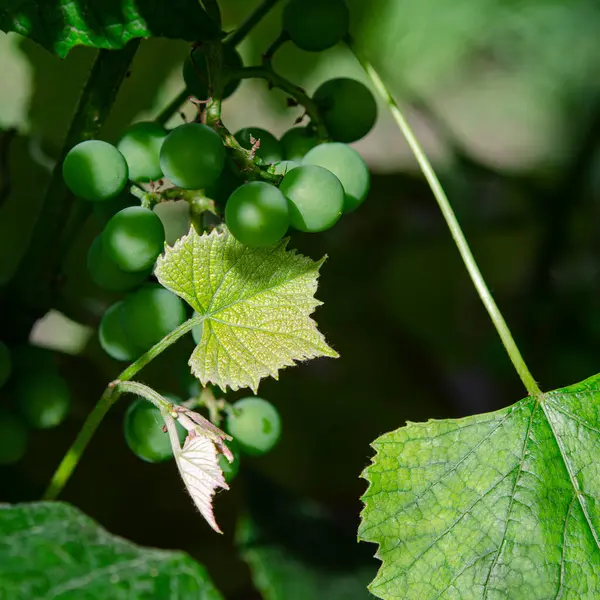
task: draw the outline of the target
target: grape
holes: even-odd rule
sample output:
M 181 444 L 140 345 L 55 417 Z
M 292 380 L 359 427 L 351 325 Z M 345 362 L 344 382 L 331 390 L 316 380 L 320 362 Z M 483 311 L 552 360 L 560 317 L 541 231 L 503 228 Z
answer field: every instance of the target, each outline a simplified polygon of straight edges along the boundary
M 123 302 L 117 302 L 107 309 L 100 322 L 98 331 L 99 341 L 102 348 L 109 356 L 118 361 L 131 361 L 139 357 L 140 352 L 132 343 L 125 331 L 123 326 L 121 310 Z
M 366 199 L 370 186 L 370 172 L 364 160 L 354 149 L 342 143 L 324 143 L 314 148 L 307 153 L 303 160 L 304 164 L 318 165 L 327 169 L 337 176 L 343 186 L 345 195 L 343 212 L 347 213 L 353 211 Z
M 165 239 L 165 231 L 161 220 L 152 210 L 139 206 L 124 208 L 110 219 L 102 234 L 102 241 L 104 250 L 109 258 L 123 271 L 134 273 L 150 270 L 164 247 Z
M 270 451 L 280 439 L 281 425 L 279 414 L 272 404 L 259 397 L 247 397 L 233 403 L 233 412 L 228 415 L 226 425 L 227 432 L 236 440 L 242 452 L 252 456 L 262 455 Z
M 136 182 L 158 181 L 162 176 L 159 159 L 160 148 L 167 134 L 163 127 L 154 122 L 140 122 L 131 126 L 125 133 L 117 145 L 117 149 L 122 153 L 128 165 L 129 179 Z
M 22 413 L 29 424 L 34 428 L 43 429 L 53 428 L 63 422 L 70 410 L 71 404 L 71 395 L 66 382 L 59 374 L 47 368 L 30 372 L 29 377 L 20 379 L 16 384 L 14 390 L 14 398 L 15 404 Z
M 173 455 L 169 434 L 163 431 L 164 421 L 159 409 L 146 400 L 138 398 L 129 405 L 124 418 L 124 436 L 127 444 L 134 454 L 143 460 L 152 463 L 158 463 L 170 459 Z M 186 434 L 185 430 L 176 422 L 180 442 L 184 441 Z
M 202 189 L 216 181 L 223 169 L 225 158 L 225 150 L 220 137 L 214 130 L 207 126 L 199 123 L 186 123 L 172 130 L 164 140 L 160 153 L 160 166 L 166 177 L 177 186 L 187 189 Z
M 28 443 L 29 434 L 25 425 L 19 417 L 6 409 L 0 408 L 0 465 L 6 465 L 13 464 L 19 461 L 25 453 Z
M 240 465 L 240 453 L 238 444 L 233 440 L 227 443 L 227 445 L 235 458 L 231 464 L 223 454 L 219 454 L 218 458 L 219 466 L 223 472 L 226 482 L 231 482 L 235 477 L 239 471 Z
M 0 388 L 7 382 L 11 374 L 12 370 L 12 361 L 9 349 L 1 340 L 0 342 Z
M 251 247 L 268 246 L 274 244 L 284 236 L 290 224 L 288 208 L 286 200 L 282 193 L 274 186 L 264 182 L 250 182 L 240 187 L 230 196 L 225 209 L 225 221 L 231 233 L 238 241 Z
M 122 313 L 123 326 L 131 342 L 141 350 L 145 352 L 158 342 L 169 333 L 184 322 L 186 318 L 185 308 L 181 299 L 160 285 L 156 284 L 145 284 L 140 289 L 126 297 L 121 309 Z
M 201 101 L 209 98 L 208 84 L 208 76 L 206 58 L 200 48 L 195 48 L 191 54 L 192 58 L 188 57 L 184 63 L 183 68 L 183 77 L 188 91 Z M 226 46 L 223 52 L 223 74 L 227 77 L 227 72 L 241 69 L 243 66 L 243 62 L 239 53 L 233 48 Z M 232 95 L 239 85 L 240 79 L 235 80 L 231 80 L 224 86 L 223 95 L 223 99 Z
M 337 177 L 325 168 L 313 165 L 303 165 L 289 171 L 283 178 L 280 185 L 280 190 L 288 200 L 291 224 L 295 229 L 306 232 L 320 232 L 333 226 L 341 216 L 344 202 L 344 191 L 342 185 Z
M 292 169 L 298 167 L 301 163 L 296 161 L 288 160 L 284 160 L 273 164 L 272 166 L 272 170 L 275 174 L 284 175 Z
M 269 132 L 261 128 L 255 127 L 240 129 L 235 135 L 236 140 L 240 143 L 241 146 L 248 150 L 252 149 L 255 142 L 260 141 L 260 145 L 256 151 L 256 155 L 261 158 L 264 162 L 269 163 L 275 162 L 281 160 L 283 156 L 280 142 Z M 252 138 L 256 141 L 252 142 Z
M 71 149 L 65 158 L 62 168 L 63 178 L 67 186 L 76 196 L 89 201 L 104 201 L 115 197 L 124 189 L 128 178 L 128 169 L 126 160 L 116 147 L 106 142 L 98 140 L 88 140 L 78 144 Z
M 377 107 L 374 97 L 368 88 L 358 81 L 347 78 L 337 78 L 326 81 L 318 88 L 313 97 L 320 109 L 324 123 L 330 135 L 334 141 L 349 143 L 361 139 L 371 130 L 375 123 L 377 115 Z
M 318 139 L 314 131 L 306 127 L 294 127 L 284 133 L 280 140 L 284 158 L 287 160 L 300 161 L 310 149 L 317 145 Z
M 146 271 L 134 273 L 126 272 L 119 268 L 108 255 L 103 246 L 101 234 L 93 241 L 88 252 L 87 259 L 87 265 L 90 276 L 93 282 L 101 288 L 107 291 L 116 292 L 122 292 L 129 291 L 139 286 L 151 274 L 151 268 Z
M 316 52 L 328 49 L 338 43 L 348 33 L 349 25 L 349 12 L 344 0 L 288 0 L 283 12 L 283 28 L 298 47 L 306 51 Z

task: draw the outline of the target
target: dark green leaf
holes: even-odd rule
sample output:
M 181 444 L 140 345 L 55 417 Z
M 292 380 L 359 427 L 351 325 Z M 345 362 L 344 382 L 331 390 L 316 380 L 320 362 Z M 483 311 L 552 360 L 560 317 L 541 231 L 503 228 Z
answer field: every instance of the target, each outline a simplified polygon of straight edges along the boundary
M 219 600 L 221 596 L 214 588 L 204 568 L 182 552 L 167 551 L 140 547 L 108 533 L 92 520 L 70 505 L 62 503 L 34 503 L 0 507 L 0 598 L 11 600 L 95 600 L 102 598 L 113 600 Z
M 64 58 L 73 46 L 82 45 L 108 49 L 119 49 L 132 39 L 143 37 L 164 37 L 182 39 L 190 41 L 211 39 L 219 35 L 218 27 L 210 19 L 197 0 L 73 0 L 7 0 L 0 10 L 0 29 L 7 32 L 13 31 L 31 38 L 59 56 Z

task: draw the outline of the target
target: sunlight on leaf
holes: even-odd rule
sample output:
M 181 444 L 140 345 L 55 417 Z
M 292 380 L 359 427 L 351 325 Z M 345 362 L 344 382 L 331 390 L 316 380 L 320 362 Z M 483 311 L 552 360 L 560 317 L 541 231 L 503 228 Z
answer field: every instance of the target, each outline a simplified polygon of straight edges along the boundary
M 298 361 L 322 356 L 337 357 L 337 353 L 328 346 L 310 315 L 320 303 L 313 297 L 317 287 L 318 271 L 324 259 L 318 262 L 286 249 L 287 240 L 266 248 L 250 248 L 238 242 L 230 234 L 213 232 L 199 236 L 192 227 L 189 233 L 158 259 L 155 273 L 161 284 L 183 298 L 204 320 L 201 339 L 190 359 L 192 371 L 204 385 L 212 382 L 223 389 L 249 387 L 256 391 L 261 379 L 268 376 L 277 378 L 279 370 Z
M 384 561 L 370 589 L 377 597 L 427 600 L 435 598 L 537 600 L 545 599 L 576 600 L 600 597 L 600 397 L 600 375 L 580 383 L 545 394 L 539 399 L 527 398 L 506 409 L 463 419 L 413 423 L 380 437 L 372 444 L 378 453 L 363 475 L 369 482 L 359 535 L 362 540 L 378 543 L 377 557 Z

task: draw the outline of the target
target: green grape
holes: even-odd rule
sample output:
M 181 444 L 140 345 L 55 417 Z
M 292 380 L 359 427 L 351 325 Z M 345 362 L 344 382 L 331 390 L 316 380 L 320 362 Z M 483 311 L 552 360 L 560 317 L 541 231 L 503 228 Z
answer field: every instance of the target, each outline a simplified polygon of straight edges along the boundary
M 110 219 L 102 234 L 102 241 L 104 250 L 109 258 L 122 270 L 131 273 L 146 271 L 152 268 L 159 254 L 163 251 L 165 242 L 165 229 L 159 217 L 152 210 L 139 206 L 124 208 Z
M 87 259 L 87 263 L 88 271 L 93 282 L 99 287 L 107 291 L 114 292 L 122 292 L 129 291 L 137 287 L 143 283 L 151 273 L 151 268 L 146 271 L 134 273 L 126 272 L 119 268 L 108 255 L 103 246 L 101 234 L 92 243 L 88 252 Z
M 288 208 L 286 200 L 282 193 L 274 186 L 264 182 L 250 182 L 240 187 L 230 196 L 225 209 L 225 221 L 232 235 L 240 242 L 251 247 L 269 246 L 279 241 L 285 234 L 290 224 Z
M 326 50 L 341 41 L 348 32 L 349 26 L 349 12 L 344 0 L 288 0 L 283 12 L 283 29 L 287 32 L 294 44 L 305 51 L 314 52 Z
M 92 211 L 98 222 L 103 228 L 111 217 L 121 210 L 133 206 L 139 205 L 139 200 L 130 193 L 129 190 L 125 189 L 119 195 L 112 199 L 99 203 L 94 203 L 92 206 Z
M 10 352 L 7 346 L 0 340 L 0 388 L 7 382 L 11 374 L 12 370 L 12 361 Z
M 23 421 L 16 415 L 6 409 L 0 408 L 0 465 L 8 465 L 16 463 L 24 456 L 28 443 L 29 433 Z
M 342 185 L 337 177 L 325 168 L 313 165 L 303 165 L 289 171 L 283 178 L 279 188 L 288 200 L 291 224 L 295 229 L 306 232 L 319 232 L 330 228 L 337 222 L 342 213 L 344 202 L 344 191 Z
M 201 48 L 195 48 L 191 54 L 191 58 L 188 56 L 183 66 L 183 77 L 188 91 L 200 100 L 205 100 L 209 98 L 208 83 L 208 76 L 206 58 L 202 52 Z M 243 68 L 243 62 L 239 53 L 233 47 L 225 46 L 223 53 L 223 66 L 222 74 L 227 76 L 228 72 L 238 70 Z M 227 98 L 232 95 L 239 85 L 240 81 L 239 78 L 228 82 L 225 86 L 223 92 L 223 99 Z
M 370 173 L 367 165 L 358 152 L 344 143 L 325 143 L 315 147 L 307 153 L 303 160 L 304 164 L 312 164 L 326 168 L 338 177 L 343 186 L 345 195 L 343 212 L 348 213 L 358 208 L 366 198 L 370 187 Z
M 180 298 L 160 285 L 156 284 L 145 284 L 138 290 L 125 298 L 121 311 L 121 316 L 125 331 L 132 343 L 136 345 L 140 350 L 145 352 L 158 342 L 169 333 L 184 322 L 186 318 L 185 307 Z
M 279 414 L 273 405 L 264 399 L 257 397 L 246 397 L 234 403 L 232 412 L 228 415 L 226 425 L 227 432 L 235 439 L 239 446 L 241 451 L 248 455 L 255 456 L 263 455 L 271 450 L 279 440 L 281 432 L 281 424 Z
M 255 127 L 250 127 L 239 130 L 234 136 L 241 146 L 250 151 L 258 140 L 261 143 L 256 151 L 257 156 L 267 163 L 275 162 L 281 160 L 283 156 L 280 142 L 269 132 L 261 128 Z
M 307 127 L 294 127 L 284 133 L 280 140 L 283 153 L 283 157 L 287 160 L 296 161 L 301 161 L 305 154 L 312 148 L 318 144 L 318 139 L 313 130 Z
M 100 322 L 98 330 L 99 343 L 103 350 L 112 358 L 119 361 L 132 361 L 139 357 L 140 352 L 136 346 L 132 343 L 124 329 L 123 325 L 121 309 L 123 305 L 122 300 L 109 307 L 104 314 Z
M 334 141 L 349 143 L 360 139 L 366 135 L 374 126 L 377 116 L 377 106 L 372 93 L 365 85 L 353 79 L 345 78 L 335 78 L 327 81 L 320 86 L 315 93 L 313 98 L 320 109 L 324 123 L 330 135 Z
M 173 455 L 169 434 L 163 430 L 164 422 L 159 409 L 146 400 L 138 398 L 129 405 L 124 418 L 124 436 L 128 446 L 136 456 L 145 461 L 152 463 L 158 463 L 170 459 Z M 180 442 L 185 441 L 186 431 L 176 422 Z
M 291 170 L 301 165 L 299 162 L 291 160 L 285 160 L 272 164 L 272 171 L 276 174 L 280 175 L 284 175 Z
M 233 440 L 227 443 L 227 445 L 235 458 L 231 464 L 224 455 L 220 454 L 218 458 L 219 465 L 224 475 L 226 482 L 231 482 L 236 476 L 239 471 L 240 465 L 240 454 L 239 445 Z
M 132 125 L 125 133 L 117 145 L 117 149 L 122 153 L 128 165 L 129 179 L 136 182 L 146 182 L 159 180 L 162 176 L 159 159 L 160 148 L 167 134 L 163 127 L 154 122 L 139 122 Z
M 73 194 L 85 200 L 92 201 L 105 201 L 115 197 L 124 189 L 128 179 L 128 169 L 126 160 L 116 147 L 106 142 L 98 140 L 88 140 L 78 144 L 71 149 L 65 158 L 62 168 L 63 178 L 67 186 Z
M 160 151 L 160 165 L 163 172 L 168 179 L 177 186 L 187 189 L 203 189 L 215 182 L 223 170 L 225 158 L 225 149 L 220 137 L 214 130 L 207 126 L 199 123 L 186 123 L 172 130 L 165 139 Z
M 18 380 L 14 389 L 14 402 L 30 425 L 38 429 L 46 429 L 55 427 L 62 423 L 70 411 L 71 405 L 71 396 L 66 381 L 57 373 L 50 369 L 42 369 L 38 371 L 33 369 L 29 376 Z

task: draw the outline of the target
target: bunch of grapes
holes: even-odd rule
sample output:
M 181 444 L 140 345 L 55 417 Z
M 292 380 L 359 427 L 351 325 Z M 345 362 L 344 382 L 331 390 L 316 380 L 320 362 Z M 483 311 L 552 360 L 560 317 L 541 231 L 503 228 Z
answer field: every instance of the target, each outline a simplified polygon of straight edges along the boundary
M 281 77 L 273 83 L 272 55 L 285 40 L 308 52 L 319 52 L 334 46 L 348 36 L 349 12 L 344 0 L 288 0 L 282 12 L 282 35 L 266 54 L 263 65 L 251 67 L 253 73 L 294 96 L 290 105 L 304 105 L 308 121 L 299 125 L 301 119 L 279 139 L 262 128 L 247 127 L 231 135 L 220 117 L 220 102 L 235 92 L 241 79 L 250 76 L 239 53 L 226 41 L 218 44 L 221 58 L 211 65 L 214 53 L 195 45 L 183 66 L 183 79 L 197 109 L 197 118 L 167 131 L 157 122 L 139 122 L 130 127 L 116 145 L 100 140 L 85 140 L 71 149 L 62 165 L 63 178 L 70 191 L 84 201 L 105 205 L 122 196 L 129 180 L 136 203 L 113 214 L 89 248 L 87 263 L 91 279 L 103 290 L 127 294 L 108 307 L 99 325 L 99 345 L 116 361 L 134 361 L 186 319 L 183 301 L 151 280 L 154 265 L 165 244 L 165 228 L 152 207 L 165 199 L 180 198 L 189 201 L 192 214 L 194 199 L 211 200 L 212 211 L 220 218 L 213 226 L 227 229 L 240 243 L 254 248 L 277 244 L 289 231 L 320 232 L 331 228 L 343 215 L 359 208 L 369 192 L 370 171 L 359 153 L 348 144 L 363 138 L 375 124 L 378 110 L 372 93 L 359 80 L 338 77 L 323 83 L 311 96 Z M 234 450 L 256 455 L 268 451 L 279 438 L 279 418 L 273 406 L 259 398 L 246 398 L 230 408 L 226 429 L 237 439 Z M 170 455 L 169 443 L 159 424 L 157 409 L 145 402 L 133 403 L 125 418 L 126 442 L 144 460 L 161 461 Z M 193 333 L 198 342 L 201 328 Z M 202 227 L 203 221 L 193 221 L 194 225 Z

